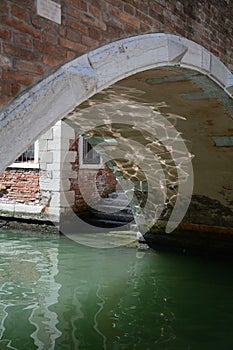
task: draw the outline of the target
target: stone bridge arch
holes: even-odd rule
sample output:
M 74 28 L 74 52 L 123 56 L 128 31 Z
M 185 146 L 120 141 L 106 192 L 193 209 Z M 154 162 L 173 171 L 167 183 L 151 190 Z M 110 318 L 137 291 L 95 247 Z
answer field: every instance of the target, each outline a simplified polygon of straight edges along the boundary
M 175 35 L 160 33 L 162 34 L 146 34 L 124 39 L 108 44 L 90 52 L 63 65 L 57 70 L 10 103 L 2 112 L 0 116 L 0 130 L 1 150 L 0 173 L 37 138 L 57 121 L 63 118 L 78 105 L 100 91 L 125 78 L 136 73 L 148 70 L 153 68 L 170 66 L 186 68 L 198 71 L 217 83 L 231 101 L 233 96 L 233 75 L 219 59 L 203 47 L 192 41 Z
M 219 59 L 203 47 L 192 41 L 175 35 L 159 33 L 161 34 L 148 34 L 122 39 L 94 50 L 61 66 L 58 70 L 47 77 L 20 96 L 7 106 L 0 115 L 0 129 L 1 151 L 0 171 L 2 171 L 35 140 L 59 120 L 63 119 L 79 105 L 96 94 L 120 81 L 137 73 L 158 69 L 170 68 L 176 70 L 197 72 L 208 80 L 213 82 L 220 90 L 228 115 L 233 118 L 233 75 Z M 232 222 L 232 203 L 230 203 L 229 208 L 224 206 L 217 210 L 224 209 L 230 219 L 223 220 L 225 226 Z M 220 142 L 224 146 L 233 146 L 232 135 L 222 139 L 217 137 L 216 144 Z M 206 203 L 205 210 L 212 204 L 214 213 L 216 202 Z M 216 218 L 213 214 L 210 226 L 216 224 Z M 216 90 L 212 97 L 217 97 Z

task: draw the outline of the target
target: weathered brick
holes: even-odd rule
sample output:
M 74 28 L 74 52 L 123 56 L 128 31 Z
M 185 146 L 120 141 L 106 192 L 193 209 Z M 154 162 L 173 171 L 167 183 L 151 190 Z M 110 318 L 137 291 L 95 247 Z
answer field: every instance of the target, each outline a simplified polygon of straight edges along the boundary
M 101 11 L 97 8 L 92 5 L 89 5 L 88 8 L 88 14 L 89 14 L 94 17 L 98 19 L 101 19 Z
M 11 96 L 12 95 L 11 91 L 12 93 L 11 88 L 11 84 L 8 82 L 2 81 L 0 87 L 2 94 L 4 94 L 8 96 Z
M 59 42 L 59 37 L 65 37 L 66 35 L 67 28 L 65 27 L 60 27 L 59 30 L 58 40 Z
M 119 18 L 119 16 L 121 12 L 119 8 L 109 4 L 107 10 L 108 8 L 107 12 L 109 15 L 110 20 L 111 18 L 116 19 L 114 18 Z
M 0 4 L 0 9 L 1 15 L 5 15 L 8 14 L 9 10 L 9 9 L 8 5 L 6 1 L 1 1 Z
M 120 0 L 107 0 L 107 2 L 111 4 L 115 7 L 116 7 L 121 11 L 123 11 L 124 2 Z
M 70 7 L 70 5 L 83 11 L 87 11 L 87 2 L 82 0 L 66 0 L 66 2 Z
M 11 92 L 13 96 L 17 95 L 20 91 L 21 87 L 20 88 L 20 84 L 16 83 L 12 83 L 14 84 L 11 84 Z
M 38 17 L 38 24 L 39 22 L 38 29 L 40 29 L 42 31 L 48 31 L 52 33 L 57 33 L 57 30 L 60 26 L 56 23 L 52 21 L 47 20 L 47 19 L 42 17 Z M 37 29 L 37 26 L 36 27 Z
M 97 41 L 99 41 L 103 40 L 103 32 L 100 31 L 100 30 L 93 28 L 89 28 L 89 34 L 90 38 L 92 38 Z
M 33 45 L 33 41 L 32 38 L 24 34 L 16 32 L 13 32 L 13 42 L 14 42 L 16 46 L 18 46 L 29 49 L 32 49 Z
M 81 40 L 81 34 L 76 30 L 74 30 L 69 28 L 67 29 L 67 33 L 66 35 L 67 39 L 68 39 L 75 42 L 80 42 Z
M 79 21 L 82 17 L 82 13 L 80 9 L 79 8 L 75 8 L 70 6 L 68 6 L 67 11 L 68 15 L 76 19 L 79 19 Z
M 121 29 L 111 25 L 107 25 L 107 33 L 109 34 L 117 37 L 118 35 L 119 37 L 122 32 L 122 31 Z
M 72 51 L 68 50 L 67 53 L 67 59 L 68 61 L 72 60 L 78 56 Z
M 25 59 L 25 60 L 38 61 L 40 57 L 40 54 L 18 47 L 16 47 L 12 44 L 9 44 L 3 43 L 3 51 L 7 54 L 12 56 L 13 57 L 19 57 Z
M 19 32 L 26 33 L 30 35 L 35 38 L 39 38 L 41 37 L 41 33 L 40 30 L 36 29 L 29 24 L 26 23 L 17 19 L 15 19 L 11 17 L 3 16 L 2 19 L 2 24 L 6 26 L 19 31 Z
M 35 1 L 31 0 L 21 0 L 19 1 L 17 0 L 12 1 L 19 5 L 19 3 L 22 8 L 27 8 L 34 11 L 36 10 L 35 5 Z
M 148 4 L 147 4 L 143 2 L 139 2 L 139 4 L 138 2 L 136 6 L 137 10 L 138 10 L 142 12 L 146 15 L 148 15 L 149 11 L 149 7 Z
M 60 44 L 62 47 L 67 48 L 73 51 L 76 51 L 80 53 L 84 53 L 87 49 L 87 47 L 79 43 L 74 42 L 70 40 L 64 38 L 60 38 Z
M 82 35 L 82 44 L 83 44 L 88 47 L 93 48 L 98 46 L 99 45 L 99 41 L 89 37 L 90 36 Z M 109 31 L 108 32 L 109 34 Z
M 85 23 L 93 27 L 99 28 L 100 29 L 104 31 L 105 29 L 106 31 L 106 24 L 103 22 L 89 15 L 85 14 L 83 14 L 82 19 L 81 19 L 83 23 Z
M 142 22 L 140 24 L 140 29 L 145 33 L 149 33 L 151 30 L 151 26 Z
M 88 33 L 88 27 L 81 23 L 73 19 L 69 18 L 67 24 L 67 26 L 72 28 L 78 30 L 78 31 L 83 33 L 86 34 Z
M 134 35 L 139 33 L 138 29 L 131 25 L 127 23 L 125 23 L 125 27 L 124 27 L 126 32 L 131 35 Z
M 129 15 L 125 13 L 121 13 L 120 15 L 120 19 L 125 22 L 135 27 L 140 28 L 140 21 Z
M 11 12 L 12 16 L 16 17 L 26 22 L 29 22 L 30 18 L 29 12 L 28 9 L 22 8 L 15 5 L 12 5 L 11 10 Z
M 125 3 L 123 8 L 124 12 L 125 12 L 131 15 L 131 16 L 135 16 L 135 11 L 136 13 L 135 7 L 129 4 L 127 4 Z
M 156 21 L 161 21 L 159 22 L 164 23 L 164 16 L 165 18 L 164 14 L 162 14 L 159 12 L 155 11 L 152 9 L 150 9 L 149 12 L 150 17 L 153 18 L 153 22 Z M 170 22 L 171 16 L 171 14 L 168 14 L 166 20 Z
M 137 10 L 136 15 L 139 20 L 144 24 L 147 24 L 152 25 L 154 20 L 150 17 L 151 16 L 146 15 L 140 11 Z
M 166 6 L 166 0 L 156 0 L 156 2 L 162 5 L 162 6 Z
M 42 75 L 44 72 L 44 70 L 42 66 L 38 64 L 33 63 L 33 62 L 22 60 L 17 60 L 15 64 L 15 68 L 20 71 L 28 72 L 33 73 L 38 75 Z
M 61 59 L 59 59 L 55 57 L 53 57 L 49 55 L 43 55 L 42 60 L 43 64 L 44 64 L 51 67 L 56 67 L 62 64 L 63 62 L 63 60 Z
M 3 194 L 1 198 L 6 201 L 9 200 L 15 200 L 16 203 L 27 203 L 36 201 L 40 202 L 41 196 L 39 185 L 39 171 L 20 169 L 16 170 L 10 169 L 5 170 L 0 176 L 0 181 L 2 185 L 6 187 L 6 191 Z
M 54 33 L 52 33 L 49 31 L 44 31 L 43 34 L 42 39 L 43 37 L 43 41 L 51 44 L 56 45 L 58 42 L 58 35 Z
M 61 58 L 65 58 L 66 56 L 66 50 L 65 50 L 61 47 L 46 43 L 35 40 L 34 43 L 34 48 L 40 52 L 41 53 L 47 54 L 53 56 Z
M 33 83 L 35 79 L 34 76 L 26 74 L 16 71 L 3 71 L 3 79 L 14 82 L 17 82 L 24 85 L 29 85 Z
M 7 29 L 0 27 L 0 38 L 2 38 L 4 40 L 10 40 L 11 38 L 11 31 Z
M 107 24 L 108 25 L 121 29 L 121 33 L 123 32 L 124 26 L 124 22 L 120 21 L 119 17 L 116 18 L 110 17 L 105 19 Z
M 9 103 L 12 98 L 12 97 L 6 95 L 2 95 L 2 97 L 0 94 L 0 109 L 1 109 Z

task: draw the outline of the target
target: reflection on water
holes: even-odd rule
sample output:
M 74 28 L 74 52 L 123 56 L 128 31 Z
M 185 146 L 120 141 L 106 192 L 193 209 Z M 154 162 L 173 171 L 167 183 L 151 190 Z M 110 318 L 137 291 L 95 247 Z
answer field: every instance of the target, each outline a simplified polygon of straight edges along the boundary
M 57 314 L 49 310 L 49 306 L 57 302 L 58 298 L 58 291 L 60 286 L 54 279 L 58 272 L 57 268 L 58 264 L 58 248 L 55 240 L 47 242 L 46 238 L 39 241 L 34 236 L 24 237 L 20 237 L 7 233 L 1 235 L 0 256 L 0 286 L 1 300 L 0 304 L 1 312 L 0 337 L 0 348 L 22 349 L 22 341 L 24 345 L 24 349 L 45 349 L 44 344 L 46 344 L 46 348 L 53 350 L 56 338 L 60 336 L 61 332 L 56 328 L 57 320 Z
M 161 350 L 200 349 L 231 349 L 233 345 L 231 333 L 233 324 L 233 284 L 231 276 L 232 263 L 215 262 L 165 254 L 158 254 L 152 251 L 139 252 L 134 248 L 96 249 L 78 245 L 65 237 L 43 236 L 37 232 L 24 234 L 16 231 L 1 231 L 0 236 L 0 349 L 68 349 L 157 349 Z

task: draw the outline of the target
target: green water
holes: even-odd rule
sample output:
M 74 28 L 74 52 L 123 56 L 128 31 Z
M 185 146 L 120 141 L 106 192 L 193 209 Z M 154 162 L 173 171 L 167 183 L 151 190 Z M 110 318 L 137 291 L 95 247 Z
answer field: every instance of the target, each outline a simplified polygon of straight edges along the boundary
M 43 236 L 39 233 L 12 231 L 0 231 L 0 349 L 47 349 L 129 349 L 196 350 L 233 350 L 233 281 L 232 277 L 233 263 L 218 262 L 160 253 L 152 251 L 140 252 L 133 248 L 95 249 L 79 245 L 65 237 Z

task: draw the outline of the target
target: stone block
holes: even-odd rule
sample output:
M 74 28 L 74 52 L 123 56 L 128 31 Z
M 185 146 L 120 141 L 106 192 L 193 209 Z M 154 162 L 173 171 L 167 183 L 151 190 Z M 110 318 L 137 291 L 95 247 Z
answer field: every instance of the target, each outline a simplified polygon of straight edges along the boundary
M 60 150 L 62 145 L 61 144 L 61 139 L 59 138 L 54 138 L 53 140 L 49 140 L 47 141 L 48 143 L 48 150 L 50 151 L 54 151 L 54 150 L 58 151 Z M 67 148 L 68 147 L 64 148 L 67 149 Z
M 53 170 L 53 178 L 55 179 L 59 178 L 60 179 L 71 179 L 69 178 L 76 179 L 77 177 L 77 173 L 76 171 L 72 171 L 71 169 L 71 165 L 69 163 L 65 163 L 70 166 L 70 169 Z
M 41 190 L 46 191 L 69 191 L 70 187 L 70 181 L 67 179 L 59 179 L 61 178 L 53 179 L 55 178 L 51 179 L 45 178 L 46 179 L 41 178 L 43 179 L 40 179 L 40 184 Z
M 226 67 L 218 58 L 213 55 L 211 55 L 211 68 L 210 72 L 211 76 L 215 79 L 223 86 L 227 88 L 233 85 L 233 76 L 229 70 Z
M 41 139 L 40 137 L 39 142 L 39 152 L 44 152 L 46 151 L 47 153 L 48 149 L 48 140 L 46 139 Z
M 40 152 L 39 157 L 39 162 L 42 163 L 52 163 L 53 161 L 53 152 L 48 151 L 46 152 Z
M 48 130 L 40 136 L 40 140 L 52 140 L 53 138 L 53 131 L 51 127 L 49 130 Z
M 181 61 L 181 65 L 185 67 L 195 67 L 195 69 L 200 68 L 198 69 L 202 70 L 202 47 L 199 45 L 195 43 L 185 39 L 181 39 L 181 43 L 188 48 L 187 49 L 187 50 Z
M 52 197 L 50 203 L 50 207 L 69 207 L 74 205 L 75 197 L 75 192 L 73 191 L 67 191 L 65 192 L 56 192 L 52 193 Z
M 61 163 L 59 162 L 55 162 L 57 163 L 50 163 L 46 164 L 46 170 L 48 171 L 52 171 L 53 173 L 54 169 L 56 171 L 61 171 Z M 71 167 L 71 164 L 68 164 L 69 168 Z
M 74 162 L 77 154 L 75 151 L 62 151 L 58 152 L 54 151 L 53 154 L 53 162 L 56 163 L 61 163 L 63 168 L 65 162 L 66 163 Z
M 13 216 L 15 208 L 15 204 L 4 203 L 0 203 L 0 216 L 4 214 L 9 214 L 7 215 Z
M 19 213 L 17 212 L 28 214 L 40 214 L 43 208 L 43 206 L 39 205 L 33 205 L 19 204 L 15 204 L 15 213 Z
M 72 89 L 74 96 L 78 96 L 81 100 L 80 103 L 88 98 L 89 98 L 90 94 L 92 94 L 96 91 L 97 83 L 97 76 L 94 69 L 93 68 L 90 64 L 89 58 L 88 55 L 84 55 L 74 60 L 70 63 L 66 64 L 66 66 L 69 76 L 70 83 L 72 87 Z

